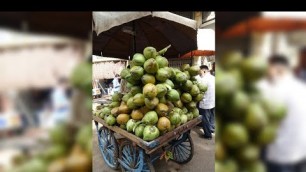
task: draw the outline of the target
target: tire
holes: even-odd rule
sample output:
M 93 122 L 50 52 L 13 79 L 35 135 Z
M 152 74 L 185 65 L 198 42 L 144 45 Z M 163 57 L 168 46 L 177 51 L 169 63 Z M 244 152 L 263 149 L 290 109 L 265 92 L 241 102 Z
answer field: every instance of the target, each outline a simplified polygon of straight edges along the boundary
M 120 146 L 120 152 L 119 154 L 120 164 L 122 172 L 138 171 L 141 172 L 155 172 L 154 167 L 151 162 L 149 158 L 144 152 L 142 149 L 136 146 L 133 146 L 132 142 L 125 140 Z

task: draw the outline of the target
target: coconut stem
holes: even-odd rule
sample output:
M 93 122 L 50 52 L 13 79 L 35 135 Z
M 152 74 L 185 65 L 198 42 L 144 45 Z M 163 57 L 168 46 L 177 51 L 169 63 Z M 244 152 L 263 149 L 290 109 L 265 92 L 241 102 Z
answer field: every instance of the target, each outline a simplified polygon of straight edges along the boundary
M 164 55 L 168 49 L 169 48 L 171 47 L 171 44 L 169 45 L 158 52 L 159 55 Z

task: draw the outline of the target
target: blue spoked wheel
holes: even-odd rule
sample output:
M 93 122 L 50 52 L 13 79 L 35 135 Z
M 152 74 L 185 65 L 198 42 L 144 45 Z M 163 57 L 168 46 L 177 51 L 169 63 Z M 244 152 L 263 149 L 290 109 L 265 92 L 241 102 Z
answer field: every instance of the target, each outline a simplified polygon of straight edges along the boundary
M 98 135 L 99 147 L 105 162 L 110 168 L 114 169 L 118 169 L 119 165 L 118 158 L 118 145 L 115 137 L 114 136 L 113 132 L 105 127 L 101 127 L 98 132 Z
M 192 158 L 194 153 L 194 148 L 192 140 L 190 136 L 189 132 L 187 132 L 183 134 L 178 138 L 170 142 L 171 147 L 170 150 L 171 151 L 173 155 L 173 159 L 171 159 L 175 162 L 182 164 L 189 162 Z
M 123 172 L 155 172 L 154 168 L 150 160 L 147 155 L 146 155 L 142 149 L 136 146 L 133 146 L 132 142 L 128 141 L 124 141 L 120 146 L 119 160 L 121 168 Z

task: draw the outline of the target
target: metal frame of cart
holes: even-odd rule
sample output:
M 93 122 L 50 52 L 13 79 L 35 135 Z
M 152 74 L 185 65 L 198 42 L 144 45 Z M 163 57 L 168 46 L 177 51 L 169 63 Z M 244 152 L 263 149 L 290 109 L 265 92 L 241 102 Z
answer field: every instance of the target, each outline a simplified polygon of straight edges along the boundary
M 165 134 L 152 141 L 148 142 L 145 141 L 131 133 L 116 126 L 110 126 L 106 124 L 104 120 L 96 116 L 92 116 L 96 126 L 99 145 L 99 147 L 105 162 L 110 168 L 114 169 L 118 169 L 120 165 L 122 171 L 127 172 L 155 172 L 154 168 L 152 164 L 155 160 L 159 159 L 162 153 L 166 151 L 171 151 L 173 154 L 173 161 L 181 164 L 189 162 L 193 158 L 194 148 L 192 139 L 190 136 L 190 130 L 201 122 L 201 116 L 197 117 L 178 127 L 172 131 Z M 102 127 L 99 127 L 98 123 L 102 124 Z

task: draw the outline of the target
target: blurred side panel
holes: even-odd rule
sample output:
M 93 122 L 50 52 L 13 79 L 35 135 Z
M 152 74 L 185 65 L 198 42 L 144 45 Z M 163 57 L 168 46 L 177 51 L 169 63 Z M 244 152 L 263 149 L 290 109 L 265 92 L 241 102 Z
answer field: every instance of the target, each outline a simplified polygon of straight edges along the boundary
M 91 60 L 92 48 L 91 44 L 92 18 L 91 12 L 0 12 L 0 76 L 1 80 L 0 89 L 0 171 L 91 171 L 92 148 L 91 109 Z

